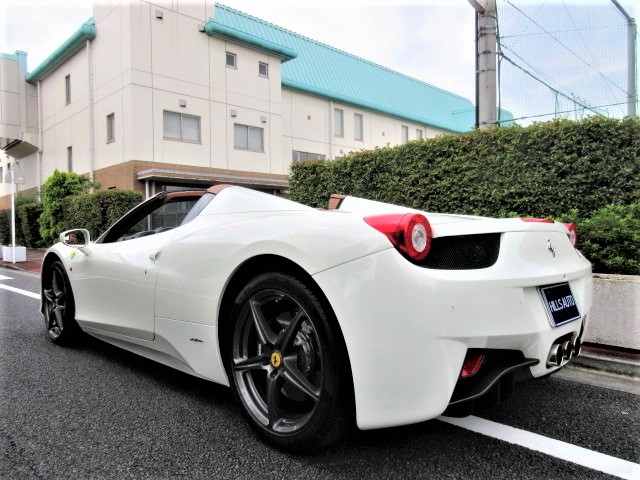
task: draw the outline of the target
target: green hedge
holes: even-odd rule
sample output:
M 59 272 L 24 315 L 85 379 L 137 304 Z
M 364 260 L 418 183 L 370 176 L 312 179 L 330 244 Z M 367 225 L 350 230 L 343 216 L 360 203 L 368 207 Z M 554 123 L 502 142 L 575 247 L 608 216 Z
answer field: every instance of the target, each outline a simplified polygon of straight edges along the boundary
M 594 271 L 601 273 L 627 273 L 640 274 L 638 244 L 638 205 L 640 201 L 640 120 L 628 118 L 623 120 L 591 117 L 581 121 L 558 120 L 525 127 L 518 126 L 488 130 L 479 130 L 461 135 L 444 135 L 432 139 L 409 142 L 402 145 L 354 153 L 335 161 L 311 161 L 293 164 L 290 177 L 290 199 L 315 207 L 326 207 L 330 193 L 339 193 L 408 206 L 434 212 L 469 214 L 487 216 L 524 216 L 564 218 L 577 224 L 580 237 L 580 248 L 594 264 Z
M 11 241 L 11 210 L 0 210 L 0 245 L 9 245 Z
M 560 218 L 560 220 L 577 224 L 579 248 L 586 257 L 592 262 L 594 271 L 600 273 L 611 273 L 640 275 L 640 203 L 629 205 L 609 205 L 598 210 L 589 218 L 582 218 L 575 209 L 569 214 Z
M 64 212 L 63 229 L 82 228 L 88 229 L 93 240 L 101 234 L 124 214 L 143 200 L 142 194 L 134 191 L 114 190 L 103 190 L 92 194 L 85 194 L 66 197 L 63 201 L 62 208 Z
M 499 216 L 512 212 L 534 216 L 558 216 L 575 208 L 587 216 L 608 204 L 630 204 L 640 202 L 640 119 L 622 120 L 592 117 L 578 122 L 561 120 L 524 127 L 516 126 L 490 130 L 480 130 L 461 135 L 445 135 L 431 139 L 409 142 L 402 145 L 354 153 L 336 161 L 312 161 L 293 164 L 290 178 L 291 199 L 313 206 L 326 206 L 330 193 L 342 193 L 439 212 Z
M 46 246 L 40 235 L 38 220 L 43 210 L 42 204 L 36 203 L 31 204 L 27 204 L 20 207 L 16 210 L 16 230 L 21 232 L 21 237 L 24 242 L 20 244 L 30 248 L 40 248 Z M 19 224 L 21 228 L 17 228 Z
M 91 188 L 98 188 L 99 184 L 82 175 L 72 172 L 62 172 L 56 169 L 51 176 L 46 179 L 41 188 L 41 198 L 43 206 L 43 211 L 38 221 L 40 228 L 40 235 L 46 244 L 50 245 L 58 241 L 58 236 L 64 229 L 63 224 L 64 212 L 62 203 L 65 197 L 89 192 Z
M 44 246 L 40 238 L 38 219 L 42 211 L 42 207 L 35 198 L 31 197 L 18 196 L 16 199 L 16 208 L 15 212 L 16 216 L 15 222 L 16 228 L 16 244 L 20 246 L 25 246 L 29 248 L 38 248 Z M 0 244 L 8 246 L 11 242 L 11 209 L 0 211 Z

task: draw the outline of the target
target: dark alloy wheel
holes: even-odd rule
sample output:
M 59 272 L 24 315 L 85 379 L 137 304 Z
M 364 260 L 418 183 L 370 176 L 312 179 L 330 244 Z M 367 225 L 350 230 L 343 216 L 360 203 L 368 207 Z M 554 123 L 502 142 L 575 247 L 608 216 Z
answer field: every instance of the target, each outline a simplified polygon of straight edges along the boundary
M 274 445 L 288 450 L 303 451 L 315 450 L 336 440 L 345 429 L 348 417 L 345 399 L 348 391 L 344 373 L 349 369 L 333 327 L 315 296 L 302 282 L 289 275 L 274 273 L 261 275 L 249 283 L 237 297 L 230 334 L 231 345 L 228 366 L 233 387 L 253 428 Z
M 79 332 L 79 328 L 75 320 L 75 309 L 73 296 L 63 264 L 59 261 L 55 261 L 44 270 L 43 275 L 42 285 L 43 313 L 50 340 L 58 344 L 68 344 L 75 340 Z

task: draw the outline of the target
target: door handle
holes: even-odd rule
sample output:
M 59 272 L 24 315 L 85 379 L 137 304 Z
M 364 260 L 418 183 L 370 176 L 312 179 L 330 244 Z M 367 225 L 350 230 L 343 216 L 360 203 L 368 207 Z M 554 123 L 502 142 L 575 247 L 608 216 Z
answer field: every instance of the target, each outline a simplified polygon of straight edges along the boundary
M 153 262 L 156 262 L 159 258 L 161 254 L 161 250 L 158 251 L 149 255 L 149 259 Z

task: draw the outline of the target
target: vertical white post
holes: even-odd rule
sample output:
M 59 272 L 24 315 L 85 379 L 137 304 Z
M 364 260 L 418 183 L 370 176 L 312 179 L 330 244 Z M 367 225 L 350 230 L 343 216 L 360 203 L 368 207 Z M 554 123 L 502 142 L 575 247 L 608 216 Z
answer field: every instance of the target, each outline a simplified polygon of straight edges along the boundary
M 637 113 L 636 110 L 637 97 L 636 74 L 636 35 L 637 27 L 635 19 L 629 17 L 628 24 L 628 77 L 627 81 L 628 83 L 628 116 L 635 117 Z
M 12 243 L 12 263 L 16 263 L 16 256 L 15 249 L 16 243 L 15 228 L 15 196 L 16 184 L 15 182 L 13 164 L 10 171 L 11 187 L 11 221 Z
M 625 19 L 628 25 L 627 32 L 628 47 L 627 54 L 627 112 L 628 116 L 636 117 L 636 112 L 637 95 L 636 76 L 636 35 L 637 27 L 636 22 L 622 6 L 617 0 L 610 0 L 614 6 Z
M 480 0 L 479 2 L 483 8 L 483 12 L 478 14 L 478 65 L 479 69 L 478 73 L 479 93 L 478 106 L 479 128 L 483 129 L 498 125 L 497 112 L 497 55 L 498 51 L 497 38 L 497 23 L 496 0 Z
M 41 202 L 41 189 L 43 181 L 42 176 L 42 164 L 43 142 L 43 129 L 42 106 L 42 94 L 41 83 L 39 80 L 37 83 L 37 93 L 38 115 L 38 120 L 39 142 L 37 156 L 38 182 L 38 201 Z
M 335 117 L 334 104 L 332 100 L 330 102 L 330 115 L 329 119 L 330 121 L 329 126 L 330 126 L 329 130 L 330 140 L 330 155 L 329 159 L 334 161 L 335 157 L 335 127 L 334 123 L 335 121 Z
M 91 41 L 87 39 L 86 44 L 87 57 L 88 79 L 88 112 L 89 120 L 88 124 L 89 128 L 89 172 L 90 180 L 94 182 L 95 154 L 95 140 L 94 117 L 93 77 L 92 54 Z M 93 192 L 93 186 L 90 191 Z

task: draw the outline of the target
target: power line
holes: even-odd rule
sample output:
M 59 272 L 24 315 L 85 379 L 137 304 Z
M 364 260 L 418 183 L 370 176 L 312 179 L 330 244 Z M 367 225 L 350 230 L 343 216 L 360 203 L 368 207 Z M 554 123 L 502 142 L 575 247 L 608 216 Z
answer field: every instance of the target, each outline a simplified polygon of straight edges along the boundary
M 519 12 L 552 38 L 580 61 L 600 75 L 606 82 L 610 82 L 610 80 L 595 69 L 585 60 L 568 47 L 555 36 L 548 31 L 537 22 L 515 5 L 509 0 L 503 0 L 510 5 Z M 614 84 L 613 84 L 617 88 L 621 88 Z M 623 89 L 622 92 L 626 93 Z
M 520 7 L 518 0 L 504 0 L 498 10 L 500 15 L 498 42 L 498 97 L 502 108 L 512 113 L 516 121 L 574 113 L 576 117 L 585 115 L 624 116 L 628 93 L 622 86 L 626 70 L 626 47 L 628 36 L 627 25 L 617 24 L 610 0 L 601 0 L 588 12 L 578 6 L 570 5 L 565 1 L 540 5 L 537 9 Z M 640 37 L 640 32 L 636 32 L 636 38 Z
M 534 118 L 539 118 L 547 116 L 566 114 L 575 113 L 575 110 L 566 110 L 552 113 L 548 113 L 533 115 L 529 115 L 516 118 L 513 118 L 512 121 L 524 120 Z M 621 102 L 619 103 L 614 103 L 605 105 L 601 105 L 594 108 L 601 108 L 612 107 L 622 105 L 626 105 L 626 102 Z

